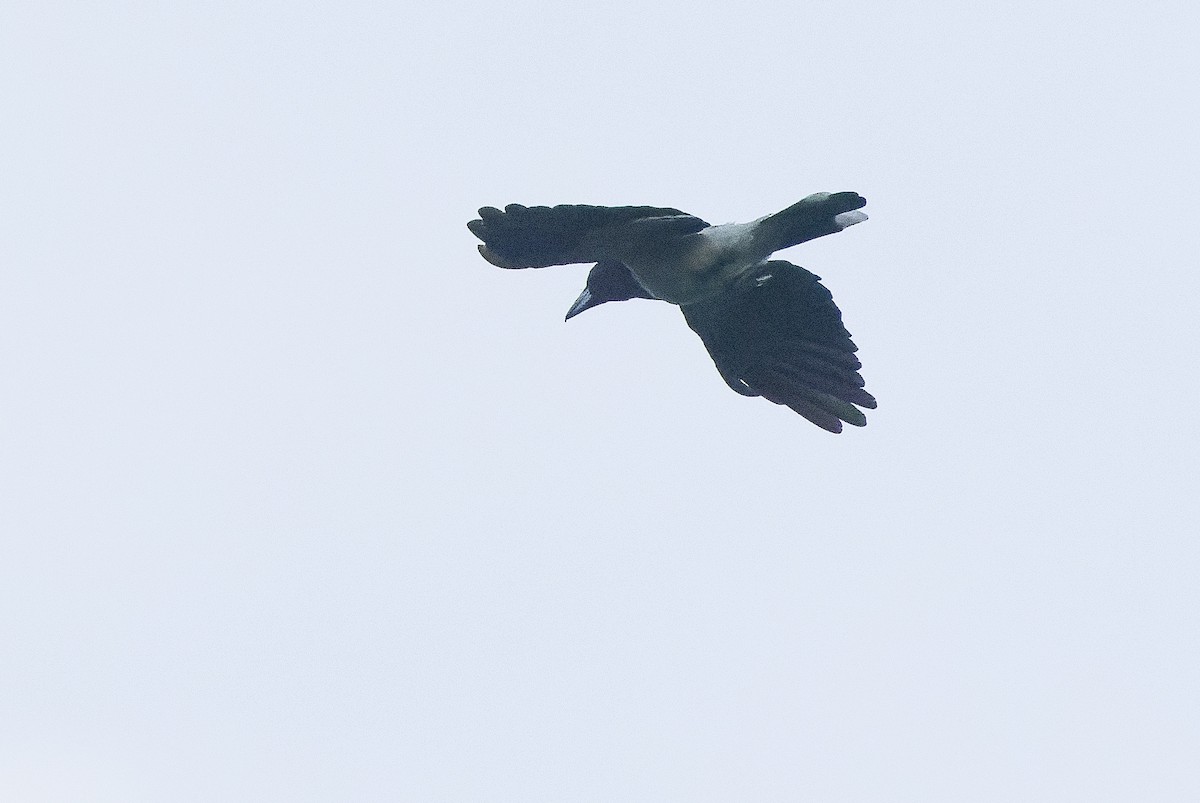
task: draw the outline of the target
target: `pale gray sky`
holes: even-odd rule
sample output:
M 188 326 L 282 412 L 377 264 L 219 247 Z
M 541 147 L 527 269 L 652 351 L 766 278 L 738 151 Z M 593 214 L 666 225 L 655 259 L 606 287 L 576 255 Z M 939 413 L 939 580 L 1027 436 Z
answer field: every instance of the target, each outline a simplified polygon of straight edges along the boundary
M 1180 801 L 1200 799 L 1200 433 L 1198 429 L 1196 12 L 1191 2 L 737 4 L 297 3 L 10 3 L 0 16 L 0 471 L 0 799 L 19 801 Z M 465 225 L 480 205 L 577 203 L 674 205 L 713 222 L 754 219 L 818 190 L 862 192 L 870 222 L 781 254 L 825 277 L 861 350 L 868 387 L 880 400 L 865 429 L 829 436 L 783 408 L 730 393 L 676 308 L 645 301 L 606 306 L 563 324 L 586 267 L 506 273 L 483 262 Z

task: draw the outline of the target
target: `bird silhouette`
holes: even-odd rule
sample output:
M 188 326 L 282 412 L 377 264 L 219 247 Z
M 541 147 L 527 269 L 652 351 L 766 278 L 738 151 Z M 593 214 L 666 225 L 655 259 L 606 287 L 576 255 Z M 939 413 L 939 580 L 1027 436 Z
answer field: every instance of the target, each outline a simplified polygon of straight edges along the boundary
M 679 306 L 689 326 L 699 335 L 725 382 L 740 395 L 761 397 L 787 407 L 823 429 L 837 434 L 845 423 L 861 427 L 867 422 L 861 408 L 874 409 L 877 401 L 865 391 L 855 344 L 842 323 L 841 313 L 818 276 L 790 262 L 769 259 L 776 251 L 836 232 L 866 220 L 864 198 L 853 192 L 816 193 L 777 213 L 749 222 L 713 226 L 678 209 L 647 206 L 612 207 L 584 205 L 483 207 L 467 228 L 482 241 L 478 251 L 494 266 L 513 269 L 593 262 L 585 288 L 567 312 L 567 320 L 602 303 L 640 298 L 662 300 Z

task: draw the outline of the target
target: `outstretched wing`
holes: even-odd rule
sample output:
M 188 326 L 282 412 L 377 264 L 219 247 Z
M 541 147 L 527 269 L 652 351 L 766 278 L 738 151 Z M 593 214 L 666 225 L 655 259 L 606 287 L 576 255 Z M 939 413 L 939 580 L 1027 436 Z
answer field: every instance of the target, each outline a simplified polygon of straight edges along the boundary
M 817 275 L 785 261 L 769 261 L 738 281 L 738 286 L 712 300 L 681 307 L 689 326 L 700 335 L 720 373 L 732 389 L 744 395 L 759 396 L 788 407 L 816 425 L 834 433 L 842 431 L 842 422 L 862 427 L 867 422 L 860 408 L 875 409 L 876 401 L 865 389 L 855 345 L 842 323 L 840 311 Z
M 675 209 L 646 206 L 607 207 L 587 205 L 525 206 L 510 204 L 502 211 L 493 207 L 484 207 L 479 210 L 479 218 L 468 223 L 469 230 L 484 243 L 478 247 L 485 259 L 501 268 L 533 268 L 557 265 L 605 260 L 604 243 L 623 237 L 681 236 L 709 227 L 705 221 Z

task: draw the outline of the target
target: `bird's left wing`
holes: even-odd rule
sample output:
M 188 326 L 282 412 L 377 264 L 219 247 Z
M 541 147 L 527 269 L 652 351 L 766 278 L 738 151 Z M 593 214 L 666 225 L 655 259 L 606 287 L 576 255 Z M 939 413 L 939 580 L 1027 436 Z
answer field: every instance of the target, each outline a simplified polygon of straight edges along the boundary
M 865 389 L 855 345 L 842 323 L 840 311 L 817 276 L 800 267 L 784 261 L 769 261 L 738 281 L 738 285 L 714 299 L 681 307 L 689 326 L 700 335 L 723 378 L 732 389 L 746 396 L 759 396 L 788 407 L 816 425 L 834 433 L 842 431 L 842 422 L 862 427 L 867 422 L 860 408 L 875 409 L 876 401 Z
M 599 261 L 606 258 L 605 243 L 630 237 L 682 236 L 709 227 L 705 221 L 676 209 L 647 206 L 606 207 L 589 205 L 525 206 L 510 204 L 502 210 L 486 206 L 479 210 L 479 218 L 468 222 L 469 230 L 484 243 L 478 247 L 485 259 L 501 268 L 533 268 L 557 265 Z

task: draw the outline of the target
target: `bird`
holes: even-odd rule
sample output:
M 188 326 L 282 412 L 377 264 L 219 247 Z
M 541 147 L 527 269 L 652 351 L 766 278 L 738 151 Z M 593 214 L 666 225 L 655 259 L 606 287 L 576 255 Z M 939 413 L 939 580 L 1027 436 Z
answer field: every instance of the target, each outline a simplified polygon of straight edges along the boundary
M 679 306 L 689 327 L 698 334 L 725 383 L 739 395 L 760 397 L 790 409 L 824 430 L 840 434 L 844 423 L 861 427 L 867 423 L 861 408 L 876 409 L 876 399 L 866 391 L 856 347 L 843 323 L 841 313 L 820 277 L 793 263 L 770 258 L 777 251 L 842 230 L 866 220 L 864 197 L 854 192 L 813 193 L 783 210 L 750 222 L 712 225 L 691 214 L 667 207 L 578 205 L 482 207 L 466 226 L 481 242 L 477 250 L 491 264 L 508 270 L 593 262 L 584 289 L 566 313 L 566 320 L 603 303 L 641 298 L 664 301 Z

